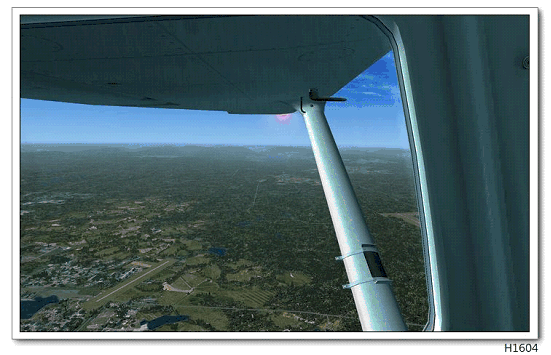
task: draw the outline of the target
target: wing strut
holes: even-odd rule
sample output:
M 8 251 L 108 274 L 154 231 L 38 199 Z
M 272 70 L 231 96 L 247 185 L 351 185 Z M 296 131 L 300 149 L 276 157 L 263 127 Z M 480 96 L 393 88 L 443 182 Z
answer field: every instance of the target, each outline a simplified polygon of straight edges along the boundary
M 391 282 L 388 278 L 381 263 L 378 251 L 370 234 L 332 134 L 324 113 L 326 101 L 345 101 L 340 98 L 325 98 L 319 97 L 315 89 L 311 89 L 308 98 L 302 98 L 296 108 L 303 116 L 308 132 L 338 241 L 341 253 L 336 259 L 344 262 L 349 281 L 343 288 L 351 289 L 355 302 L 361 324 L 364 331 L 403 331 L 407 330 L 391 287 Z

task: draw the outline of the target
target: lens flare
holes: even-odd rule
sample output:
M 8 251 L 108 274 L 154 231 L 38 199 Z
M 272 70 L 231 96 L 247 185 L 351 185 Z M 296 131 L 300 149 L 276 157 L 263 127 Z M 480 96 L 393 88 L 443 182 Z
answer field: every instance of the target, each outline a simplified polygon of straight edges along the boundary
M 291 116 L 291 114 L 279 114 L 281 115 L 276 115 L 276 121 L 280 124 L 290 124 Z

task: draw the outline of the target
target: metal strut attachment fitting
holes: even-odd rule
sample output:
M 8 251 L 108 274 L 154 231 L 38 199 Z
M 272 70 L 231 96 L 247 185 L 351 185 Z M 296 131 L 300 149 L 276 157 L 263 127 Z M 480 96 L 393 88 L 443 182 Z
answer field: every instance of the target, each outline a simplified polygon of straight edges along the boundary
M 310 100 L 315 101 L 320 101 L 324 102 L 331 101 L 337 101 L 342 102 L 347 100 L 346 98 L 332 97 L 319 97 L 317 89 L 313 88 L 309 90 L 309 96 Z M 300 109 L 301 113 L 306 113 L 303 109 L 303 99 L 301 96 L 300 103 Z

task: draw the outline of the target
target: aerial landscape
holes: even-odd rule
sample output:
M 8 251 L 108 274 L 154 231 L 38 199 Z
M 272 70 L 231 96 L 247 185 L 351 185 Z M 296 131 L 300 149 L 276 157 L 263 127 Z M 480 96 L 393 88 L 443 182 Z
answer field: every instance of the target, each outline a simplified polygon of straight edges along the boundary
M 351 291 L 341 287 L 348 282 L 343 263 L 335 260 L 340 252 L 311 148 L 302 146 L 280 146 L 57 144 L 22 144 L 20 164 L 20 286 L 21 308 L 20 332 L 170 332 L 315 331 L 360 332 L 361 328 Z M 409 331 L 421 331 L 427 320 L 428 306 L 421 238 L 410 151 L 405 149 L 341 147 L 341 154 L 371 233 L 376 243 Z

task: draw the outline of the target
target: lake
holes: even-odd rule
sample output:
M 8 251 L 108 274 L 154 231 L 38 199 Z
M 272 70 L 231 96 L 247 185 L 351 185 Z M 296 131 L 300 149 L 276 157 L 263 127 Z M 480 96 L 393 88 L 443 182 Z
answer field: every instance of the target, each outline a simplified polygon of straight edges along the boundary
M 157 318 L 148 322 L 147 327 L 150 331 L 166 324 L 171 324 L 182 321 L 186 321 L 189 320 L 189 316 L 185 315 L 181 315 L 171 316 L 166 315 Z
M 53 303 L 58 303 L 59 301 L 58 297 L 54 295 L 44 298 L 37 296 L 34 300 L 30 301 L 21 301 L 21 312 L 20 319 L 29 319 L 37 312 L 42 308 L 48 304 Z
M 225 248 L 218 248 L 212 247 L 214 248 L 209 248 L 208 251 L 209 253 L 214 254 L 220 256 L 225 256 L 227 252 L 227 249 Z

